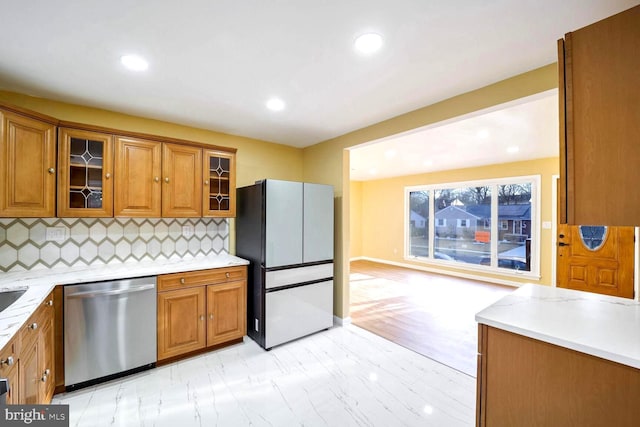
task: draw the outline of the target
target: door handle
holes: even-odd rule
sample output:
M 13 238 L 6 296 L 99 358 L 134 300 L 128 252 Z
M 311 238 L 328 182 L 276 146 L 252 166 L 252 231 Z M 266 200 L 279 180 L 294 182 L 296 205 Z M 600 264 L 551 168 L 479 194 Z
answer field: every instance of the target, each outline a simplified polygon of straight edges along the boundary
M 558 246 L 562 247 L 567 246 L 571 245 L 570 244 L 562 242 L 560 242 L 559 241 Z

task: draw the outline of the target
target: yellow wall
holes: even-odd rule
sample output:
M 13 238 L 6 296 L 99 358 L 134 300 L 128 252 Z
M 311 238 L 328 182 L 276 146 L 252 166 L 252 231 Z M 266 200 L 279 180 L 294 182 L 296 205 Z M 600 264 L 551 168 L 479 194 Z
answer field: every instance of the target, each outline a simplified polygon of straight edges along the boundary
M 208 130 L 191 127 L 94 108 L 71 104 L 4 91 L 0 91 L 0 101 L 48 115 L 60 120 L 89 124 L 123 130 L 176 138 L 221 146 L 236 148 L 237 186 L 240 187 L 252 184 L 257 180 L 266 178 L 298 181 L 302 181 L 302 149 Z M 235 220 L 230 220 L 230 252 L 235 254 Z
M 362 225 L 364 220 L 362 207 L 363 205 L 362 195 L 363 183 L 358 181 L 351 181 L 350 185 L 350 257 L 351 259 L 365 256 L 362 246 Z
M 349 211 L 350 204 L 349 195 L 350 190 L 348 152 L 347 148 L 392 135 L 470 113 L 552 89 L 558 87 L 557 65 L 554 63 L 510 78 L 493 84 L 422 108 L 318 144 L 305 148 L 303 155 L 303 172 L 305 181 L 331 184 L 335 187 L 337 199 L 341 207 L 337 209 L 336 232 L 335 292 L 336 300 L 334 306 L 335 314 L 342 319 L 349 316 L 348 264 L 350 256 L 351 237 Z
M 404 259 L 405 231 L 405 187 L 411 186 L 519 176 L 540 175 L 541 221 L 555 221 L 552 214 L 552 175 L 559 173 L 559 158 L 547 158 L 536 160 L 511 163 L 409 176 L 362 182 L 362 214 L 360 218 L 362 229 L 362 255 L 368 257 L 399 263 L 411 264 L 419 266 L 428 266 L 428 264 Z M 540 229 L 541 260 L 540 281 L 529 278 L 515 278 L 511 276 L 485 274 L 477 272 L 467 272 L 478 276 L 512 282 L 527 282 L 551 285 L 552 251 L 552 237 L 550 229 Z M 442 270 L 456 271 L 456 269 L 437 266 L 436 268 Z

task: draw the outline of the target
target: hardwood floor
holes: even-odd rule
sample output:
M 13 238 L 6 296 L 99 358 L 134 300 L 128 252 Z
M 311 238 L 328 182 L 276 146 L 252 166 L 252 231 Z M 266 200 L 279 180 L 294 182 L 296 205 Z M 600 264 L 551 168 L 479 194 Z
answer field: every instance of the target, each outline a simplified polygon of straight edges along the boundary
M 458 278 L 367 261 L 353 261 L 351 265 L 350 283 L 351 289 L 351 319 L 354 324 L 437 361 L 472 376 L 476 377 L 477 341 L 477 325 L 474 318 L 476 313 L 508 293 L 512 292 L 515 288 L 483 282 Z

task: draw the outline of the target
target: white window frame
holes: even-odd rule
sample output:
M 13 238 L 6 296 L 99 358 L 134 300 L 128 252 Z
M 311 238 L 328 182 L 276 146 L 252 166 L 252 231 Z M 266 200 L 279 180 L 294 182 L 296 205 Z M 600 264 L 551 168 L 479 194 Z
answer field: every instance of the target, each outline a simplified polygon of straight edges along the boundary
M 457 222 L 457 227 L 460 228 L 469 228 L 469 219 L 458 219 Z M 463 222 L 464 220 L 464 224 L 463 226 Z
M 437 227 L 446 227 L 446 218 L 437 218 L 436 221 L 437 221 L 436 224 Z
M 504 231 L 504 230 L 508 231 L 509 229 L 509 220 L 500 220 L 500 229 Z
M 540 250 L 541 224 L 540 220 L 541 210 L 541 175 L 529 175 L 482 180 L 433 184 L 405 187 L 405 218 L 404 223 L 405 233 L 404 256 L 405 260 L 421 262 L 432 264 L 444 264 L 451 266 L 453 262 L 434 259 L 434 254 L 436 226 L 435 209 L 435 190 L 483 186 L 491 186 L 491 216 L 492 220 L 490 224 L 491 236 L 491 265 L 480 265 L 455 262 L 456 269 L 476 271 L 515 277 L 524 277 L 540 279 Z M 531 194 L 531 271 L 512 270 L 498 267 L 498 226 L 502 231 L 502 221 L 498 219 L 498 185 L 513 184 L 515 183 L 532 183 Z M 410 193 L 416 191 L 429 191 L 429 257 L 424 257 L 411 256 L 409 233 L 409 228 Z M 444 220 L 446 225 L 446 219 L 442 218 L 437 220 Z

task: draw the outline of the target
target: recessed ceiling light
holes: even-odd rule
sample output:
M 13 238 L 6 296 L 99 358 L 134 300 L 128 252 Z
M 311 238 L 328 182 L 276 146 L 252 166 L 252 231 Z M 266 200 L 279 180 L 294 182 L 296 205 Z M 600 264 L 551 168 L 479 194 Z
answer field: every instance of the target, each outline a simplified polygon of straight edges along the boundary
M 369 54 L 373 53 L 377 51 L 381 48 L 382 44 L 382 38 L 380 34 L 374 33 L 367 33 L 359 36 L 355 39 L 354 44 L 356 49 L 361 53 L 365 54 Z
M 272 111 L 281 111 L 285 108 L 285 104 L 284 101 L 278 98 L 270 98 L 266 103 L 267 108 Z
M 507 150 L 508 153 L 517 153 L 519 151 L 519 147 L 517 146 L 510 146 L 512 147 L 508 147 Z
M 133 71 L 143 71 L 148 69 L 148 62 L 143 58 L 137 55 L 125 55 L 120 58 L 122 64 L 127 68 Z

